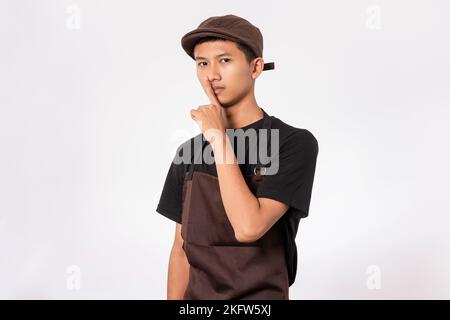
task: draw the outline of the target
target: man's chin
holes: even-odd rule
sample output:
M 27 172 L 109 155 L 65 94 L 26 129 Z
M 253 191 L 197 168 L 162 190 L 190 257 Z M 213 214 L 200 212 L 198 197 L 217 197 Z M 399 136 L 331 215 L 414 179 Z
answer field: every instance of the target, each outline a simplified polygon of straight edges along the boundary
M 223 99 L 224 98 L 220 99 L 220 98 L 218 99 L 221 104 L 222 107 L 225 108 L 229 108 L 235 105 L 236 104 L 232 101 Z

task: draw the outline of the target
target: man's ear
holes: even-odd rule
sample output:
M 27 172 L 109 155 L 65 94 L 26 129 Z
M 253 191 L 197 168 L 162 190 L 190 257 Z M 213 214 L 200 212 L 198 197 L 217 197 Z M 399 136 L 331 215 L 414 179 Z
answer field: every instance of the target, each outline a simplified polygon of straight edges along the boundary
M 255 58 L 252 62 L 253 68 L 252 73 L 252 77 L 253 79 L 257 79 L 263 70 L 264 66 L 264 62 L 263 58 L 259 57 L 257 58 Z

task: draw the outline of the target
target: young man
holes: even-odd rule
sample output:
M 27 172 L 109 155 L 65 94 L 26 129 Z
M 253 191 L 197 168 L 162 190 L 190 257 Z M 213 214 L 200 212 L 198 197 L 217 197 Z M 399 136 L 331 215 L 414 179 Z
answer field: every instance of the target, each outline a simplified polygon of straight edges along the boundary
M 264 70 L 274 69 L 274 63 L 265 63 L 262 57 L 263 37 L 259 29 L 246 20 L 234 15 L 212 17 L 204 21 L 194 30 L 186 34 L 181 41 L 183 49 L 196 63 L 197 77 L 211 103 L 191 110 L 190 116 L 199 126 L 202 133 L 180 145 L 168 172 L 157 209 L 159 213 L 176 222 L 175 237 L 169 260 L 167 291 L 167 299 L 289 299 L 289 287 L 295 280 L 297 264 L 297 251 L 295 241 L 300 219 L 308 215 L 319 144 L 312 133 L 305 129 L 295 128 L 268 114 L 257 104 L 254 94 L 255 81 Z M 236 132 L 243 133 L 245 155 L 243 163 L 237 156 L 242 146 L 235 143 Z M 259 145 L 251 138 L 247 146 L 247 133 L 255 133 Z M 264 152 L 259 151 L 254 162 L 255 149 L 258 145 Z M 214 161 L 203 160 L 209 151 Z M 269 161 L 262 161 L 263 154 L 269 155 Z M 180 157 L 188 161 L 179 161 Z

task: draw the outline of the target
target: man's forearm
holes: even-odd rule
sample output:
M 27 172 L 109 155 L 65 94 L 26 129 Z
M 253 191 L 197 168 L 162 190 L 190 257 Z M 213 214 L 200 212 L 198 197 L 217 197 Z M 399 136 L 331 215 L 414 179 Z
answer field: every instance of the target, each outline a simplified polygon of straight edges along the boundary
M 236 235 L 245 238 L 253 234 L 256 228 L 257 216 L 259 212 L 259 201 L 252 193 L 247 184 L 237 163 L 236 157 L 228 137 L 225 133 L 223 139 L 215 141 L 212 145 L 213 149 L 222 200 L 227 215 L 232 225 Z
M 188 283 L 189 277 L 189 263 L 185 254 L 182 249 L 173 247 L 170 254 L 168 271 L 167 288 L 167 300 L 182 300 Z

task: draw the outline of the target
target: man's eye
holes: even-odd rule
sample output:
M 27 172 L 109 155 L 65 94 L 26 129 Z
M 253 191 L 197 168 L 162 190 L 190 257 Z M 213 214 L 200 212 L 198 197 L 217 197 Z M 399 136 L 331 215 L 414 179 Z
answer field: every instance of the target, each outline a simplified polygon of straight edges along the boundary
M 202 64 L 206 62 L 200 62 L 199 61 L 198 66 L 205 66 Z M 231 60 L 228 58 L 224 58 L 222 59 L 221 60 L 221 61 L 224 60 L 228 61 L 227 62 Z

